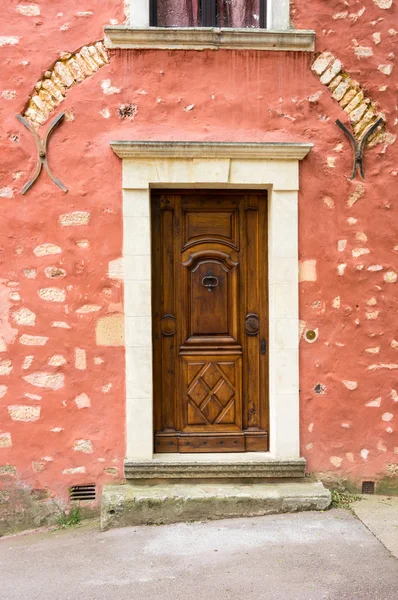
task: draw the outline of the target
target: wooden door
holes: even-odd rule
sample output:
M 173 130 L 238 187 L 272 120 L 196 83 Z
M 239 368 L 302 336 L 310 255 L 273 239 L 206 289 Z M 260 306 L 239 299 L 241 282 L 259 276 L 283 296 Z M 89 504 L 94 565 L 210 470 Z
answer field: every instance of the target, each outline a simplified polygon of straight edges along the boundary
M 235 452 L 268 450 L 268 419 L 267 296 L 267 198 L 265 192 L 178 191 L 154 191 L 152 199 L 152 273 L 155 452 Z

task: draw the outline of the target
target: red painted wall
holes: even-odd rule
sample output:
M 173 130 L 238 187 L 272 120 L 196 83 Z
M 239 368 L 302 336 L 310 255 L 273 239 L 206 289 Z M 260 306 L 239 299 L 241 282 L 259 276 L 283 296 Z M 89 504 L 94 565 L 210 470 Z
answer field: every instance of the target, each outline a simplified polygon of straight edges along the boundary
M 33 3 L 8 0 L 0 14 L 0 147 L 1 275 L 0 298 L 0 395 L 0 470 L 5 480 L 36 488 L 48 487 L 57 497 L 64 497 L 68 486 L 75 483 L 104 482 L 122 477 L 125 452 L 124 347 L 96 346 L 95 327 L 99 317 L 122 312 L 122 282 L 108 276 L 108 264 L 122 255 L 121 163 L 108 146 L 111 139 L 248 141 L 285 140 L 313 142 L 314 148 L 302 165 L 299 217 L 300 260 L 316 260 L 316 280 L 300 283 L 300 315 L 304 328 L 318 329 L 318 338 L 313 344 L 301 339 L 300 354 L 302 456 L 307 458 L 309 471 L 326 472 L 358 480 L 392 474 L 397 463 L 398 371 L 397 299 L 395 277 L 398 248 L 395 191 L 397 183 L 397 66 L 389 76 L 377 69 L 380 64 L 393 63 L 398 41 L 396 1 L 389 10 L 378 7 L 382 0 L 364 0 L 348 9 L 344 2 L 315 0 L 309 9 L 305 0 L 295 0 L 291 10 L 295 26 L 317 30 L 317 52 L 331 50 L 378 104 L 387 121 L 387 142 L 366 151 L 366 182 L 349 181 L 353 151 L 334 121 L 346 115 L 310 67 L 316 56 L 306 53 L 210 51 L 206 52 L 114 51 L 109 64 L 71 90 L 54 115 L 66 110 L 69 119 L 55 132 L 50 144 L 50 166 L 70 190 L 66 195 L 44 175 L 24 197 L 19 192 L 34 170 L 36 149 L 31 134 L 17 121 L 14 114 L 22 112 L 35 83 L 63 51 L 74 51 L 103 37 L 103 26 L 112 20 L 124 21 L 121 1 L 88 2 L 36 1 L 41 15 L 27 16 L 17 9 Z M 60 375 L 58 389 L 40 388 L 23 378 L 38 372 Z M 77 211 L 89 213 L 88 225 L 62 226 L 59 216 Z M 57 254 L 37 256 L 41 244 L 54 244 L 62 250 Z M 55 303 L 42 288 L 60 288 L 66 296 Z M 120 118 L 119 106 L 136 104 L 133 118 Z M 90 399 L 90 407 L 79 408 L 75 399 L 85 393 Z M 67 363 L 55 367 L 47 364 L 54 355 L 61 355 Z M 34 326 L 17 323 L 33 317 L 19 309 L 25 308 L 35 314 Z M 372 49 L 366 58 L 358 58 L 358 46 Z M 44 338 L 26 346 L 26 335 Z M 98 308 L 92 312 L 78 312 L 86 304 Z M 69 328 L 52 327 L 58 321 L 66 322 Z M 76 369 L 76 347 L 82 351 Z M 34 407 L 23 412 L 10 406 Z M 358 257 L 357 248 L 367 248 Z M 39 130 L 42 136 L 49 123 Z

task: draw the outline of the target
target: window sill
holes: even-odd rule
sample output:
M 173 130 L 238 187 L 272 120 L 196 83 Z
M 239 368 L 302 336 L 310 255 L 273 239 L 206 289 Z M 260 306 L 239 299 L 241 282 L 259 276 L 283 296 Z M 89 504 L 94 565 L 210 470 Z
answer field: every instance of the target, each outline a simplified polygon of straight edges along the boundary
M 206 50 L 233 49 L 279 51 L 304 51 L 309 52 L 314 51 L 315 37 L 315 32 L 310 30 L 285 30 L 281 31 L 271 30 L 249 29 L 190 28 L 164 28 L 160 27 L 134 28 L 123 26 L 105 26 L 105 44 L 108 49 L 149 49 L 172 50 Z

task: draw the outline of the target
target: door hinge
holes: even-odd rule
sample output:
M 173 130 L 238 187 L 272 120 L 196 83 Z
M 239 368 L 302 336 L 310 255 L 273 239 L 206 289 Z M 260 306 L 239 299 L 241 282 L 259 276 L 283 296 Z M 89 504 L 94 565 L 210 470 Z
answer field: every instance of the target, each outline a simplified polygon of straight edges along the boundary
M 263 338 L 262 337 L 260 344 L 260 351 L 262 355 L 265 355 L 266 353 L 266 348 L 267 348 L 266 344 L 266 340 Z

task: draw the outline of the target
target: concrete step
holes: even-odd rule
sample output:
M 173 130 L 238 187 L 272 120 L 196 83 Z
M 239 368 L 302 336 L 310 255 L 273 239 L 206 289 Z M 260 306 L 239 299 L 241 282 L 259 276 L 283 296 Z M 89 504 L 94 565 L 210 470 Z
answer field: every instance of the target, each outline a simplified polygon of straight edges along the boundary
M 243 484 L 223 483 L 188 483 L 145 485 L 126 484 L 105 486 L 103 490 L 101 510 L 101 529 L 106 530 L 114 527 L 210 520 L 237 517 L 246 517 L 309 510 L 325 510 L 330 504 L 331 499 L 330 492 L 320 482 L 296 482 Z
M 268 458 L 264 459 L 253 457 L 244 460 L 237 458 L 226 460 L 219 457 L 214 461 L 202 454 L 202 457 L 177 460 L 173 458 L 167 459 L 156 458 L 150 461 L 125 461 L 125 476 L 127 480 L 158 480 L 167 479 L 186 480 L 199 479 L 204 480 L 233 479 L 246 480 L 292 478 L 303 478 L 305 474 L 306 462 L 304 458 L 284 459 L 286 460 Z

